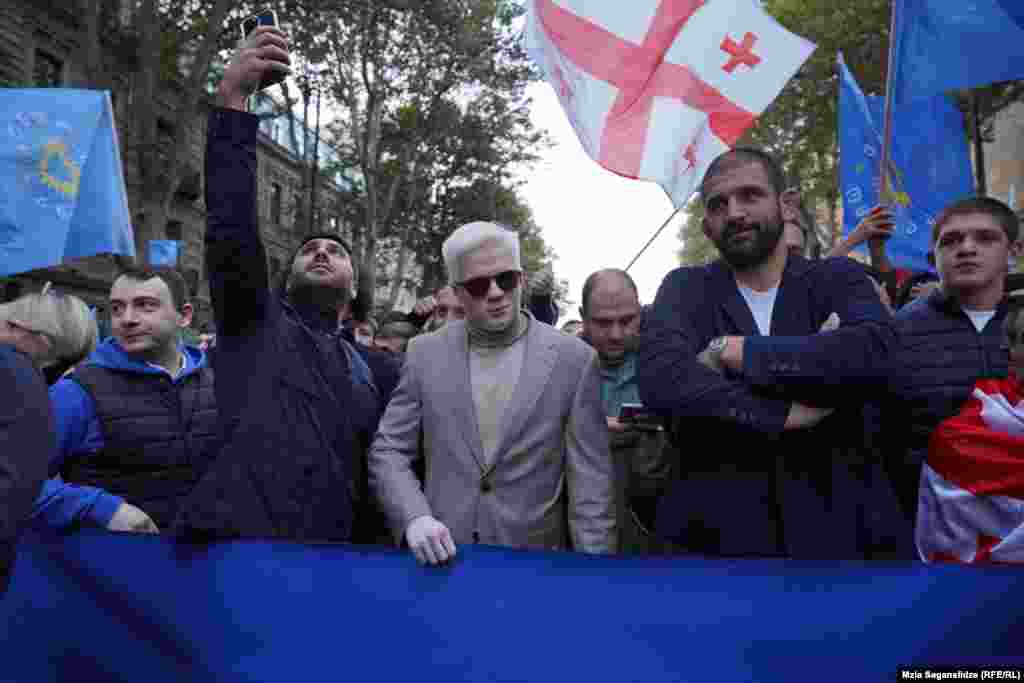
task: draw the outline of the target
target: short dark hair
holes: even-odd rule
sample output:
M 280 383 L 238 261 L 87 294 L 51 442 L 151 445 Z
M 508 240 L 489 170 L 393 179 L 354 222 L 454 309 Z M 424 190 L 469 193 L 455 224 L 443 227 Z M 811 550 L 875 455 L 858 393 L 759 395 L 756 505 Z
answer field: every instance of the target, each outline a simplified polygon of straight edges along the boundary
M 983 214 L 991 216 L 1001 227 L 1011 243 L 1015 242 L 1019 235 L 1019 218 L 1006 204 L 994 198 L 978 196 L 960 200 L 946 207 L 937 218 L 932 231 L 932 244 L 936 244 L 940 232 L 944 224 L 954 217 L 972 214 Z
M 724 171 L 749 163 L 757 163 L 764 169 L 775 191 L 776 195 L 781 196 L 787 185 L 784 173 L 776 160 L 769 154 L 760 149 L 749 147 L 737 147 L 718 156 L 709 166 L 699 187 L 700 198 L 702 203 L 706 200 L 705 188 L 709 180 Z
M 159 266 L 130 266 L 121 271 L 117 278 L 126 277 L 134 281 L 143 282 L 155 278 L 159 278 L 166 284 L 171 295 L 172 303 L 176 310 L 181 310 L 185 304 L 189 303 L 190 298 L 188 289 L 185 279 L 175 267 L 161 265 Z
M 604 269 L 592 273 L 587 279 L 584 284 L 582 294 L 581 311 L 584 316 L 588 316 L 589 303 L 593 290 L 603 277 L 609 276 L 618 277 L 639 297 L 637 286 L 631 276 L 625 270 L 617 269 Z
M 281 268 L 277 284 L 277 291 L 282 297 L 286 295 L 289 282 L 296 258 L 306 244 L 314 239 L 327 239 L 338 243 L 344 250 L 347 256 L 352 263 L 353 275 L 353 284 L 357 276 L 357 265 L 353 259 L 350 245 L 338 234 L 334 232 L 319 231 L 303 236 L 299 243 L 292 252 L 286 266 Z

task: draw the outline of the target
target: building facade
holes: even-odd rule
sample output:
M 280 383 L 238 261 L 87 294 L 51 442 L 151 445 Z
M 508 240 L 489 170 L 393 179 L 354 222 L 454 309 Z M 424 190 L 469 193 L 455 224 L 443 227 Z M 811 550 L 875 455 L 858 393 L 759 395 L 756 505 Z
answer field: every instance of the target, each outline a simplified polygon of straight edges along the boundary
M 0 4 L 0 84 L 18 87 L 65 87 L 82 82 L 84 76 L 76 63 L 81 24 L 74 11 L 75 3 L 64 0 L 10 0 Z M 170 87 L 160 93 L 158 134 L 170 144 L 178 125 L 186 126 L 186 155 L 181 185 L 171 204 L 166 227 L 166 239 L 180 241 L 178 266 L 190 287 L 196 312 L 193 330 L 201 330 L 211 322 L 208 285 L 203 262 L 203 239 L 206 218 L 202 179 L 208 100 L 201 103 L 199 112 L 189 121 L 175 121 L 177 93 Z M 288 124 L 266 117 L 260 125 L 258 211 L 272 281 L 277 279 L 300 238 L 311 228 L 302 211 L 308 189 L 309 169 L 285 133 Z M 133 94 L 131 64 L 135 44 L 130 30 L 132 0 L 105 0 L 103 51 L 110 62 L 127 61 L 123 74 L 114 77 L 112 96 L 131 213 L 137 218 L 141 209 L 138 165 L 140 160 L 130 114 Z M 74 294 L 96 308 L 102 333 L 109 331 L 106 304 L 110 286 L 126 260 L 104 254 L 0 280 L 0 300 L 9 300 L 27 291 L 38 291 L 47 280 L 60 290 Z M 319 182 L 318 191 L 317 229 L 342 230 L 335 207 L 340 205 L 344 178 Z M 295 122 L 301 140 L 309 140 L 311 134 L 300 120 Z

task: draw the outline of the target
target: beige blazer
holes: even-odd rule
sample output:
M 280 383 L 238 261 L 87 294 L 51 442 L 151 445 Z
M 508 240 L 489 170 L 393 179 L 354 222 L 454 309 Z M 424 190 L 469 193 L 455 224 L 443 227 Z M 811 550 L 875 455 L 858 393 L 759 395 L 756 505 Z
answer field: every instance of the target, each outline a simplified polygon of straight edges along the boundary
M 449 527 L 457 544 L 482 543 L 524 548 L 564 549 L 567 529 L 574 550 L 605 554 L 617 550 L 613 472 L 608 433 L 600 396 L 601 375 L 595 352 L 582 341 L 532 319 L 528 330 L 522 371 L 506 412 L 495 456 L 489 464 L 485 462 L 471 386 L 467 333 L 464 321 L 452 321 L 439 331 L 412 339 L 406 354 L 402 376 L 383 417 L 369 456 L 370 483 L 386 514 L 399 543 L 408 524 L 417 517 L 430 514 Z M 411 467 L 418 456 L 422 430 L 426 477 L 422 488 Z

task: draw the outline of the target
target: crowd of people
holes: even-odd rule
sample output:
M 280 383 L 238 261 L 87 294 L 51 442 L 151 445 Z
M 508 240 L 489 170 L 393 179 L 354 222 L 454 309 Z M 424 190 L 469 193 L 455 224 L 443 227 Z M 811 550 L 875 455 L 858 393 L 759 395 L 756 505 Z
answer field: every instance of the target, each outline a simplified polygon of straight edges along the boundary
M 249 537 L 387 544 L 406 546 L 424 565 L 450 562 L 464 543 L 580 552 L 793 558 L 912 559 L 920 477 L 932 431 L 961 408 L 979 379 L 1024 376 L 1024 316 L 1008 315 L 1007 264 L 1020 250 L 1018 217 L 998 200 L 979 197 L 956 202 L 939 215 L 930 238 L 937 275 L 896 272 L 884 259 L 893 217 L 880 207 L 828 255 L 806 257 L 813 222 L 772 157 L 757 149 L 737 148 L 715 159 L 700 185 L 704 231 L 721 256 L 711 265 L 678 268 L 667 275 L 652 305 L 642 306 L 634 280 L 622 269 L 598 269 L 584 283 L 578 318 L 557 330 L 550 271 L 526 277 L 516 232 L 483 220 L 462 226 L 445 241 L 442 252 L 449 283 L 409 311 L 373 319 L 367 306 L 352 301 L 354 269 L 349 246 L 333 232 L 304 237 L 279 282 L 271 283 L 257 219 L 257 117 L 246 112 L 246 97 L 288 49 L 281 33 L 266 26 L 237 55 L 222 78 L 207 131 L 205 252 L 216 333 L 194 348 L 179 341 L 193 314 L 185 281 L 172 267 L 127 269 L 110 287 L 112 337 L 99 341 L 88 308 L 74 297 L 43 291 L 0 307 L 0 371 L 5 392 L 0 427 L 3 562 L 10 564 L 19 530 L 29 523 L 61 531 L 86 526 L 196 540 Z M 874 260 L 870 268 L 845 257 L 859 243 L 868 243 Z

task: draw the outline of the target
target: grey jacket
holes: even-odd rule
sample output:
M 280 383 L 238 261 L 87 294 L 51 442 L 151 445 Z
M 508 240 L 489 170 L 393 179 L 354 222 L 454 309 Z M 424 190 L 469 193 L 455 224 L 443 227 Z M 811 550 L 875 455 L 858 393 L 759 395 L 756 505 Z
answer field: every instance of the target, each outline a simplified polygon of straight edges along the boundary
M 383 418 L 370 454 L 370 479 L 399 543 L 409 522 L 419 516 L 432 515 L 450 528 L 456 543 L 481 543 L 525 548 L 564 549 L 567 529 L 575 550 L 605 554 L 617 550 L 613 470 L 600 394 L 601 375 L 595 352 L 580 340 L 533 320 L 527 333 L 523 369 L 506 414 L 496 454 L 490 463 L 485 463 L 471 387 L 467 333 L 464 321 L 453 321 L 437 332 L 413 339 L 406 355 L 401 379 Z M 427 474 L 422 488 L 411 467 L 418 456 L 421 431 Z

